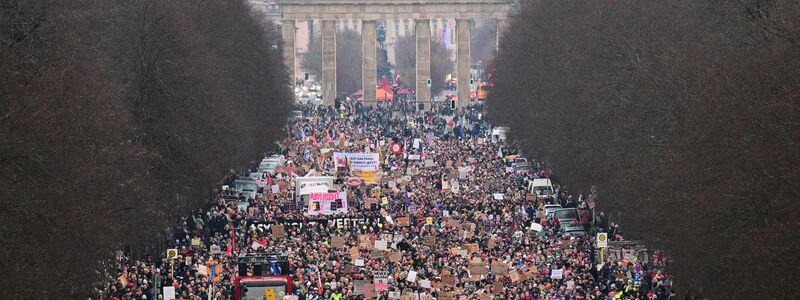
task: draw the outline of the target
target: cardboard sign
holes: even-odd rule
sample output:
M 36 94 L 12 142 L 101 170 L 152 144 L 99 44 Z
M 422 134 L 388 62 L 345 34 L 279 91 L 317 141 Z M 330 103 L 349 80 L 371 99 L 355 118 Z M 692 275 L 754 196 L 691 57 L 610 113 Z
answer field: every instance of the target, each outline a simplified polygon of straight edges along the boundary
M 368 249 L 372 247 L 372 243 L 371 236 L 366 234 L 361 234 L 363 235 L 359 235 L 358 238 L 359 247 L 363 249 Z
M 408 217 L 400 217 L 396 219 L 399 226 L 410 226 L 410 218 Z
M 448 219 L 447 226 L 452 227 L 458 227 L 460 226 L 460 222 L 456 220 L 451 220 L 453 219 L 449 220 Z
M 385 256 L 384 252 L 379 250 L 372 250 L 370 253 L 370 258 L 377 259 L 383 259 Z
M 473 275 L 486 275 L 487 273 L 487 268 L 485 264 L 481 263 L 476 263 L 470 262 L 469 266 L 468 268 L 472 276 Z
M 423 239 L 423 243 L 426 245 L 430 246 L 434 246 L 436 243 L 436 238 L 433 236 L 425 236 Z
M 370 299 L 375 298 L 377 297 L 375 285 L 373 284 L 365 284 L 364 287 L 364 295 L 366 299 Z
M 506 275 L 508 272 L 508 265 L 503 262 L 497 261 L 493 262 L 491 263 L 492 273 L 496 275 Z
M 444 294 L 440 294 L 440 295 L 439 299 L 444 300 L 454 300 L 456 299 L 455 292 L 445 292 Z
M 331 239 L 331 246 L 334 248 L 341 248 L 345 247 L 345 241 L 343 237 L 339 236 L 332 236 Z
M 433 218 L 431 217 L 427 217 L 426 220 L 426 224 L 429 225 L 433 225 Z
M 350 247 L 349 253 L 352 260 L 356 260 L 356 259 L 360 258 L 360 252 L 358 247 L 352 247 L 351 249 Z
M 498 296 L 502 295 L 504 291 L 504 287 L 502 281 L 495 281 L 493 285 L 493 293 Z
M 441 273 L 441 278 L 442 284 L 446 285 L 447 286 L 454 286 L 455 284 L 455 279 L 454 275 L 451 274 L 449 270 L 443 270 Z
M 394 263 L 399 262 L 402 258 L 402 253 L 400 252 L 394 251 L 396 252 L 392 252 L 389 256 L 389 260 Z
M 517 282 L 520 280 L 520 277 L 518 273 L 515 269 L 512 269 L 508 274 L 512 282 L 516 283 Z
M 284 226 L 279 224 L 276 224 L 271 226 L 271 230 L 273 237 L 277 238 L 281 238 L 285 237 L 285 231 Z

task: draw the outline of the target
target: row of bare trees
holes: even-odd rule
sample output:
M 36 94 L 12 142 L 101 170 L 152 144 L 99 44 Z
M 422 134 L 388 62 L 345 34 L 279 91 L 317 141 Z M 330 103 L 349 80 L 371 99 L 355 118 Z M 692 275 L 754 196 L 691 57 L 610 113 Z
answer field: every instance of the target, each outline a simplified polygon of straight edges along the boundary
M 38 299 L 86 298 L 98 276 L 98 263 L 125 245 L 144 246 L 157 240 L 155 236 L 175 217 L 195 209 L 230 168 L 243 168 L 279 138 L 291 105 L 288 76 L 282 62 L 279 35 L 271 26 L 252 14 L 245 1 L 191 1 L 11 0 L 0 4 L 0 192 L 0 273 L 3 298 Z
M 800 2 L 787 0 L 697 1 L 548 1 L 528 0 L 502 40 L 495 78 L 496 86 L 489 97 L 489 115 L 495 125 L 510 125 L 512 137 L 523 143 L 528 154 L 548 162 L 570 189 L 586 191 L 591 184 L 601 186 L 601 209 L 611 212 L 612 221 L 620 222 L 628 237 L 647 241 L 651 247 L 666 249 L 673 260 L 671 270 L 681 291 L 716 299 L 750 298 L 783 299 L 800 296 L 800 279 L 787 273 L 800 261 L 800 167 L 800 12 Z

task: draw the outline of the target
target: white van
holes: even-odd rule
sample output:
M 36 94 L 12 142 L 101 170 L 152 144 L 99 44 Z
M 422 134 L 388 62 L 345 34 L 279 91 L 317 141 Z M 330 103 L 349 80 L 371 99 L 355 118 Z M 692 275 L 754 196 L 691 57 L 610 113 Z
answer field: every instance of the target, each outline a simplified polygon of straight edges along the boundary
M 493 129 L 492 128 L 491 139 L 492 143 L 505 142 L 506 140 L 506 135 L 510 128 L 506 127 L 498 127 Z
M 528 190 L 531 194 L 535 194 L 539 198 L 552 197 L 555 193 L 553 186 L 549 178 L 537 178 L 530 181 L 528 185 Z

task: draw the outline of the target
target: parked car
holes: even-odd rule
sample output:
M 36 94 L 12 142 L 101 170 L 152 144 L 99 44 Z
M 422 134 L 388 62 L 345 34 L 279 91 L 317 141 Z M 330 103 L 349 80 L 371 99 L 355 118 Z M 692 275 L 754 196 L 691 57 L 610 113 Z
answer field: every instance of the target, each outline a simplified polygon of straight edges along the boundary
M 553 215 L 553 212 L 557 210 L 562 209 L 562 206 L 559 204 L 547 204 L 544 206 L 544 210 L 547 221 L 548 220 L 552 219 Z
M 570 226 L 562 227 L 563 231 L 563 236 L 568 237 L 583 237 L 585 234 L 584 228 L 581 226 L 568 225 Z
M 259 164 L 258 171 L 263 173 L 274 174 L 277 168 L 284 165 L 286 161 L 282 155 L 273 155 L 263 159 L 261 163 Z
M 262 188 L 266 186 L 268 182 L 267 175 L 266 173 L 258 172 L 252 172 L 247 176 L 250 178 L 256 181 L 257 184 L 259 188 Z
M 298 110 L 295 110 L 290 112 L 289 120 L 296 120 L 301 119 L 304 117 L 303 112 Z
M 553 218 L 558 219 L 563 229 L 566 226 L 571 223 L 579 227 L 581 223 L 580 220 L 580 214 L 576 208 L 565 208 L 563 209 L 558 209 L 553 212 Z
M 257 195 L 258 191 L 258 186 L 256 181 L 250 178 L 240 178 L 235 180 L 233 184 L 233 188 L 232 188 L 234 192 L 239 193 L 250 199 L 255 199 Z

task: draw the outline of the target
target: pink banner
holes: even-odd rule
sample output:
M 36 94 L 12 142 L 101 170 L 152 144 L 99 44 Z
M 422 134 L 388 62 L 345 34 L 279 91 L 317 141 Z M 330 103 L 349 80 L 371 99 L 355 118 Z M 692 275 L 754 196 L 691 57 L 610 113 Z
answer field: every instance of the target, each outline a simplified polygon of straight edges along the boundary
M 338 199 L 339 195 L 339 193 L 312 193 L 310 196 L 310 200 L 317 201 L 333 201 Z

